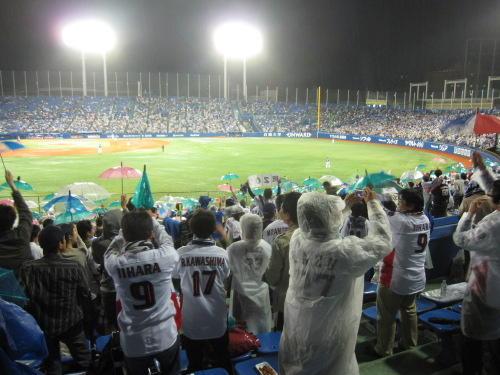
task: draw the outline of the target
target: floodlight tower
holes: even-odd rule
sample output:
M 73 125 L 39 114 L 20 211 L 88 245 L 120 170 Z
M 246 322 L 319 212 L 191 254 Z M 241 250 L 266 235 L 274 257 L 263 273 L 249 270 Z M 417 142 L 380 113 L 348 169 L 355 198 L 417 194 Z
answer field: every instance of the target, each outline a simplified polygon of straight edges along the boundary
M 241 22 L 231 22 L 222 25 L 217 28 L 214 34 L 214 41 L 216 49 L 224 55 L 224 98 L 227 98 L 227 58 L 231 57 L 243 60 L 243 97 L 247 101 L 246 67 L 246 62 L 247 58 L 256 54 L 262 50 L 262 37 L 260 32 L 254 27 L 248 24 Z
M 87 95 L 85 60 L 85 53 L 101 53 L 103 58 L 104 88 L 106 97 L 108 96 L 107 75 L 107 68 L 106 53 L 113 48 L 116 42 L 115 34 L 111 27 L 101 21 L 88 19 L 77 21 L 69 24 L 63 29 L 62 34 L 63 42 L 68 46 L 81 51 L 82 57 L 83 96 Z

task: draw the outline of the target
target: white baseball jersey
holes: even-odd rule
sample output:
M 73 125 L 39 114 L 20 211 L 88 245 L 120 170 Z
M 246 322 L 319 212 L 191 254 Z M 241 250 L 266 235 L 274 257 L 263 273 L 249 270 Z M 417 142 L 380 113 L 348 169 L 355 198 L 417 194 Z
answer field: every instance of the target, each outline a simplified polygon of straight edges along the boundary
M 267 226 L 263 231 L 263 238 L 268 244 L 272 245 L 273 242 L 276 237 L 284 233 L 288 230 L 288 228 L 287 224 L 285 224 L 283 220 L 276 220 Z
M 228 238 L 232 241 L 235 239 L 241 238 L 242 237 L 241 226 L 239 222 L 235 219 L 231 217 L 225 223 L 225 231 Z
M 408 295 L 420 292 L 424 290 L 426 281 L 425 270 L 426 251 L 428 251 L 428 244 L 430 237 L 430 225 L 429 220 L 425 214 L 412 214 L 400 212 L 391 212 L 388 214 L 391 227 L 393 251 L 385 257 L 381 268 L 380 283 L 389 288 L 396 294 L 404 295 Z
M 173 278 L 180 279 L 183 296 L 182 315 L 182 326 L 183 334 L 191 339 L 209 339 L 222 337 L 227 328 L 226 294 L 223 282 L 229 275 L 229 262 L 227 250 L 216 246 L 213 240 L 193 239 L 189 244 L 178 249 L 179 259 L 173 273 Z
M 172 239 L 153 218 L 153 235 L 160 248 L 155 249 L 152 243 L 144 241 L 133 242 L 125 244 L 121 230 L 118 236 L 113 240 L 105 254 L 104 265 L 114 282 L 118 298 L 121 302 L 121 309 L 117 319 L 121 330 L 120 335 L 120 342 L 125 355 L 129 357 L 142 357 L 163 351 L 171 347 L 175 342 L 178 335 L 176 326 L 173 318 L 176 312 L 171 297 L 172 286 L 171 275 L 178 258 L 177 252 L 172 246 Z

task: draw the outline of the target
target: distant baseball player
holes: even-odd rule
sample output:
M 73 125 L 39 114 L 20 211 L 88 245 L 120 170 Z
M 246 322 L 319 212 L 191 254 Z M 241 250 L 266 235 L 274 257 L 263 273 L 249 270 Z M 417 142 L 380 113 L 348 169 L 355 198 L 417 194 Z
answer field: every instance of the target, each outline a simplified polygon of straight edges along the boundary
M 326 163 L 325 168 L 330 168 L 330 159 L 328 156 L 326 159 Z
M 213 350 L 214 367 L 222 367 L 232 375 L 231 363 L 228 349 L 229 337 L 227 327 L 226 294 L 223 282 L 229 275 L 229 263 L 228 254 L 226 250 L 217 246 L 211 237 L 216 228 L 216 217 L 210 210 L 199 209 L 190 217 L 190 228 L 194 235 L 193 239 L 189 244 L 178 249 L 179 259 L 173 273 L 173 279 L 180 279 L 180 285 L 183 297 L 182 314 L 182 327 L 183 333 L 182 344 L 185 349 L 189 363 L 187 371 L 189 373 L 203 369 L 203 356 L 204 348 L 210 345 Z

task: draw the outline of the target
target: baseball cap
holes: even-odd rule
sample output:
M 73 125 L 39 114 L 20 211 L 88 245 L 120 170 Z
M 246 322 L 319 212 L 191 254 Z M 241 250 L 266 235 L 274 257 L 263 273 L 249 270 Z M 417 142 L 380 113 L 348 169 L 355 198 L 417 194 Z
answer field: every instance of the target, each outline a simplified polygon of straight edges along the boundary
M 231 210 L 232 216 L 236 216 L 240 214 L 244 213 L 243 208 L 241 206 L 237 205 L 230 207 L 232 208 Z
M 44 252 L 49 251 L 53 251 L 57 249 L 60 243 L 64 237 L 64 231 L 57 226 L 53 225 L 49 225 L 42 230 L 39 235 L 38 240 L 40 245 L 44 251 Z
M 266 203 L 263 208 L 263 213 L 264 217 L 272 217 L 276 211 L 276 206 L 272 203 Z

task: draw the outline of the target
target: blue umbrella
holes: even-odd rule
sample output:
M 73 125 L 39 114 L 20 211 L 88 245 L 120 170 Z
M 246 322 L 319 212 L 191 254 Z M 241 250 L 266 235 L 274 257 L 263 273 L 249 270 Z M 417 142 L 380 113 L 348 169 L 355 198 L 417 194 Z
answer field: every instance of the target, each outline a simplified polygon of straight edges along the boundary
M 11 141 L 2 141 L 4 142 L 0 142 L 0 158 L 1 160 L 5 170 L 6 170 L 2 155 L 3 152 L 12 151 L 14 151 L 20 149 L 25 148 L 25 146 L 19 143 Z
M 92 212 L 76 212 L 74 213 L 70 211 L 68 211 L 57 215 L 57 216 L 54 221 L 55 226 L 56 225 L 64 223 L 68 223 L 75 222 L 88 218 L 94 215 L 93 214 Z
M 66 195 L 57 197 L 51 200 L 46 204 L 42 207 L 44 211 L 48 211 L 53 206 L 56 204 L 62 204 L 65 208 L 66 212 L 68 209 L 73 212 L 88 212 L 82 201 L 76 197 L 72 196 L 70 191 L 68 195 Z

